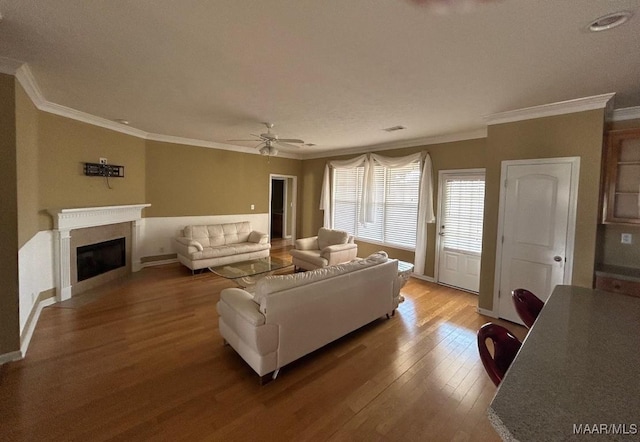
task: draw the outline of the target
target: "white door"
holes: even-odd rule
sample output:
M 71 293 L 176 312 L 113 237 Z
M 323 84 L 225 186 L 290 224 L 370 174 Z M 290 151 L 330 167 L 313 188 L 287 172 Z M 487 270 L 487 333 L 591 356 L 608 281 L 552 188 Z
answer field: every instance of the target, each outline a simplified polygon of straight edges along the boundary
M 502 173 L 503 190 L 501 206 L 502 226 L 499 230 L 501 245 L 501 256 L 496 257 L 499 263 L 499 311 L 499 317 L 522 324 L 515 310 L 511 296 L 511 291 L 516 288 L 526 288 L 544 301 L 549 297 L 555 286 L 565 281 L 566 271 L 571 267 L 566 264 L 569 242 L 572 238 L 575 224 L 571 225 L 577 192 L 572 191 L 572 185 L 577 188 L 577 180 L 571 179 L 577 177 L 577 160 L 567 159 L 566 161 L 520 164 L 503 164 Z
M 479 289 L 480 267 L 482 247 L 485 177 L 484 170 L 475 169 L 468 171 L 439 171 L 439 188 L 438 235 L 437 282 L 477 293 Z

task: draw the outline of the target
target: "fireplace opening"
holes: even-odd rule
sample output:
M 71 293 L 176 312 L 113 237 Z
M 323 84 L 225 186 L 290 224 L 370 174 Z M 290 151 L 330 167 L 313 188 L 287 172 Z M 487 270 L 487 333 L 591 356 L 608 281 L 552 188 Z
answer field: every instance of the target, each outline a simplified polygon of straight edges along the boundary
M 125 266 L 126 264 L 126 256 L 125 237 L 89 245 L 83 246 L 77 248 L 77 278 L 78 282 L 82 281 L 107 272 Z

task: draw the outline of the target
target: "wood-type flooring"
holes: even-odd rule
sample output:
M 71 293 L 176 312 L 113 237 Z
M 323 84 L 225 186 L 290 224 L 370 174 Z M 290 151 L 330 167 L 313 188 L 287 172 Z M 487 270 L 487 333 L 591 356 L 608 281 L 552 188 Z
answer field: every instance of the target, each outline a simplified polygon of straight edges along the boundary
M 283 368 L 275 381 L 261 387 L 254 371 L 228 346 L 224 346 L 218 330 L 216 303 L 223 288 L 234 287 L 234 283 L 208 272 L 194 275 L 179 263 L 146 268 L 126 279 L 43 309 L 25 359 L 0 366 L 0 441 L 99 441 L 118 440 L 147 441 L 499 441 L 485 414 L 496 389 L 482 368 L 477 349 L 476 330 L 490 319 L 476 313 L 477 296 L 412 278 L 403 289 L 405 299 L 392 319 L 382 318 Z M 525 328 L 498 320 L 522 339 L 526 333 Z M 277 256 L 288 257 L 285 246 L 272 252 Z

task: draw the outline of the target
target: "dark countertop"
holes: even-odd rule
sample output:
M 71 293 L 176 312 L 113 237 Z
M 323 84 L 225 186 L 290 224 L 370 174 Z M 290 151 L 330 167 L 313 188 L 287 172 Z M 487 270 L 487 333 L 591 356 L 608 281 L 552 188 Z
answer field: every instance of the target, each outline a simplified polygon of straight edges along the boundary
M 640 362 L 640 299 L 599 290 L 568 286 L 557 286 L 545 305 L 498 389 L 488 412 L 490 421 L 504 440 L 532 441 L 629 440 L 638 440 L 637 432 L 640 427 L 640 381 L 638 377 Z M 576 426 L 600 424 L 618 425 L 617 430 L 608 427 L 607 431 L 635 430 L 633 434 L 617 434 L 609 433 L 605 436 L 590 436 L 576 433 Z

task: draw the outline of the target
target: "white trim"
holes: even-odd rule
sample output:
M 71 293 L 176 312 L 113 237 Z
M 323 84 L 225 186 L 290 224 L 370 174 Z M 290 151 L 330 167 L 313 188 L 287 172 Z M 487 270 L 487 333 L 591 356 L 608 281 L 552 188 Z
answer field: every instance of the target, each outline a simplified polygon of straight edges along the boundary
M 621 121 L 635 119 L 640 119 L 640 106 L 636 106 L 634 107 L 630 107 L 618 109 L 614 109 L 612 117 L 612 121 Z
M 469 131 L 452 134 L 398 141 L 387 143 L 363 146 L 344 149 L 327 150 L 316 153 L 307 153 L 302 155 L 302 159 L 314 159 L 346 155 L 359 154 L 404 148 L 424 146 L 476 139 L 487 138 L 487 128 L 485 127 Z
M 16 76 L 16 73 L 23 64 L 21 61 L 6 57 L 0 57 L 0 73 Z
M 171 264 L 179 262 L 180 261 L 176 258 L 170 258 L 172 259 L 167 259 L 155 261 L 150 261 L 144 262 L 140 264 L 141 268 L 153 267 L 162 265 Z
M 436 235 L 434 271 L 434 279 L 439 283 L 439 266 L 441 247 L 441 235 L 439 235 L 439 226 L 441 226 L 441 220 L 443 209 L 443 188 L 442 184 L 444 179 L 449 176 L 482 176 L 486 183 L 486 168 L 473 168 L 471 169 L 459 169 L 439 170 L 438 175 L 438 207 L 436 217 Z M 479 294 L 476 292 L 470 292 L 470 293 Z
M 610 93 L 589 97 L 581 98 L 548 104 L 492 114 L 485 117 L 488 125 L 492 125 L 552 116 L 605 108 L 609 102 L 614 97 L 615 93 Z
M 498 318 L 500 313 L 499 302 L 499 293 L 501 276 L 502 246 L 501 238 L 504 233 L 504 216 L 506 193 L 506 188 L 504 184 L 507 167 L 514 165 L 528 165 L 562 163 L 567 163 L 571 164 L 571 176 L 569 200 L 569 207 L 567 227 L 567 238 L 565 255 L 566 263 L 565 261 L 563 284 L 571 284 L 574 259 L 575 239 L 577 216 L 578 187 L 580 172 L 580 157 L 560 157 L 558 158 L 551 158 L 520 160 L 508 160 L 502 161 L 501 167 L 498 224 L 496 240 L 496 255 L 494 277 L 493 304 L 493 308 Z
M 2 365 L 6 363 L 21 360 L 23 357 L 21 351 L 14 351 L 12 352 L 11 352 L 0 355 L 0 365 Z
M 58 302 L 70 299 L 72 294 L 71 278 L 70 245 L 70 231 L 76 229 L 128 222 L 132 222 L 131 235 L 132 239 L 131 256 L 132 271 L 137 271 L 141 269 L 140 259 L 141 211 L 152 204 L 137 204 L 133 205 L 107 206 L 83 208 L 55 209 L 47 210 L 53 217 L 56 236 L 54 259 L 56 270 L 56 295 Z
M 223 143 L 172 136 L 152 133 L 148 133 L 144 138 L 148 140 L 167 143 L 201 147 L 212 148 L 222 150 L 232 151 L 251 154 L 260 154 L 258 149 L 242 146 L 232 145 Z M 278 157 L 293 159 L 301 159 L 301 155 L 293 153 L 285 152 L 279 149 L 278 152 Z
M 293 191 L 291 200 L 293 204 L 291 208 L 285 207 L 285 215 L 288 213 L 292 220 L 291 225 L 291 230 L 290 234 L 286 239 L 292 238 L 294 242 L 297 237 L 297 233 L 296 229 L 297 225 L 297 176 L 293 175 L 271 174 L 270 173 L 269 178 L 268 223 L 268 235 L 271 242 L 271 209 L 272 187 L 272 179 L 281 179 L 285 180 L 284 188 L 285 198 L 284 204 L 286 205 L 287 192 L 286 189 L 286 179 L 293 179 L 292 187 Z M 284 234 L 284 227 L 286 222 L 286 218 L 283 218 L 283 232 Z M 283 234 L 283 239 L 285 239 L 285 235 Z
M 21 346 L 20 350 L 22 357 L 25 357 L 32 337 L 40 315 L 43 308 L 51 305 L 55 304 L 56 300 L 53 296 L 42 300 L 35 307 L 35 312 L 31 318 L 24 331 L 21 337 Z
M 52 215 L 54 223 L 54 228 L 60 230 L 69 230 L 111 224 L 141 220 L 141 210 L 152 205 L 150 204 L 137 204 L 133 205 L 106 206 L 81 208 L 55 209 L 49 209 L 48 212 Z
M 420 274 L 415 273 L 411 273 L 410 277 L 411 277 L 428 282 L 432 283 L 436 283 L 435 279 L 432 277 Z
M 482 308 L 478 307 L 476 312 L 482 315 L 491 317 L 497 319 L 499 316 L 492 310 Z

